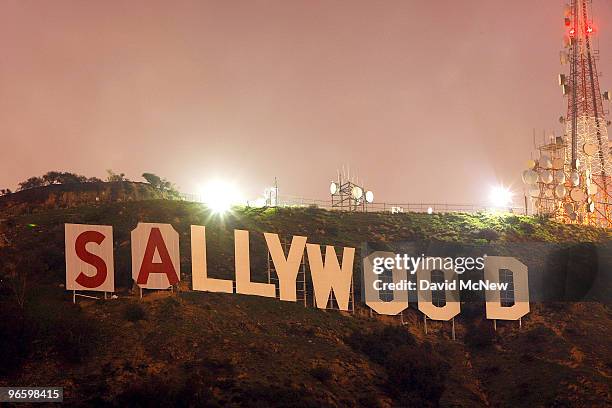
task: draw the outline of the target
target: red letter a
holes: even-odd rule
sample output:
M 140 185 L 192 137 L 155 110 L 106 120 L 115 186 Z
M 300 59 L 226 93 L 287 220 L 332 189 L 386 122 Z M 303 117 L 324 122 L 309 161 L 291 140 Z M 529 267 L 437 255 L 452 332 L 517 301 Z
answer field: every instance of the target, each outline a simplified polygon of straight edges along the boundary
M 169 283 L 173 285 L 179 281 L 175 269 L 160 231 L 159 228 L 152 228 L 149 237 L 143 258 L 137 281 L 138 284 L 146 284 L 150 273 L 163 273 L 167 275 Z M 161 263 L 152 263 L 156 248 L 161 259 Z

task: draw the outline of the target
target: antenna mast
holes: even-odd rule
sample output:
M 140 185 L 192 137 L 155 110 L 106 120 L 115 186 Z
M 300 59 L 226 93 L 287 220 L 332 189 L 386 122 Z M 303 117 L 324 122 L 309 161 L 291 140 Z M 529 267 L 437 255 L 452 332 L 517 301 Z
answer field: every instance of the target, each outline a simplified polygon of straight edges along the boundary
M 565 125 L 565 135 L 538 147 L 540 158 L 536 161 L 531 161 L 528 169 L 523 174 L 523 179 L 529 186 L 529 194 L 535 201 L 535 208 L 539 214 L 547 214 L 564 222 L 595 225 L 603 227 L 612 227 L 612 163 L 607 128 L 609 123 L 604 116 L 608 113 L 604 108 L 604 100 L 610 100 L 609 92 L 601 93 L 597 68 L 599 53 L 594 44 L 593 37 L 596 32 L 590 12 L 592 8 L 592 0 L 570 0 L 564 11 L 564 20 L 567 31 L 564 41 L 564 49 L 561 53 L 561 64 L 569 64 L 569 75 L 559 74 L 559 83 L 563 90 L 563 95 L 568 97 L 568 107 L 566 116 L 559 118 Z

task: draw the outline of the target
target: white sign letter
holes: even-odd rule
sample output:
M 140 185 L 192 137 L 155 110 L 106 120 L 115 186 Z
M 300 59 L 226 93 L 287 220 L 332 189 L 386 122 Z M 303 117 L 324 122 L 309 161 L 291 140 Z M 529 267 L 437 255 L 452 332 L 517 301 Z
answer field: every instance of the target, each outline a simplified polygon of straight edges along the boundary
M 66 290 L 78 290 L 114 292 L 113 232 L 111 226 L 72 224 L 65 224 L 66 285 Z
M 380 292 L 374 286 L 375 281 L 380 280 L 380 274 L 374 273 L 374 259 L 390 259 L 395 258 L 395 254 L 390 252 L 376 251 L 363 259 L 363 266 L 364 270 L 363 285 L 365 285 L 365 295 L 366 305 L 379 314 L 386 315 L 396 315 L 400 313 L 404 310 L 409 307 L 408 292 L 407 288 L 404 290 L 393 290 L 393 301 L 384 301 L 380 300 Z M 394 284 L 398 284 L 402 281 L 407 281 L 407 271 L 404 269 L 397 269 L 394 262 L 394 267 L 391 268 L 392 274 L 392 280 Z
M 488 319 L 511 320 L 517 320 L 530 312 L 529 298 L 528 271 L 528 267 L 515 258 L 511 257 L 489 256 L 485 260 L 484 278 L 491 283 L 500 283 L 500 271 L 505 270 L 510 271 L 512 278 L 514 291 L 513 296 L 514 305 L 510 306 L 502 306 L 500 294 L 500 290 L 487 290 L 485 294 L 486 298 L 486 313 Z
M 235 230 L 235 263 L 236 285 L 236 293 L 254 295 L 274 298 L 276 290 L 273 284 L 251 282 L 250 266 L 249 245 L 249 232 L 244 230 Z
M 131 233 L 132 247 L 132 277 L 139 287 L 149 289 L 166 289 L 180 281 L 180 274 L 179 235 L 170 224 L 139 223 Z
M 194 291 L 204 291 L 228 293 L 233 293 L 233 282 L 228 280 L 209 278 L 207 274 L 206 241 L 205 234 L 205 227 L 201 226 L 191 225 L 191 241 L 192 263 L 192 286 Z
M 287 301 L 296 301 L 297 297 L 296 290 L 296 281 L 303 256 L 307 238 L 302 236 L 293 236 L 292 241 L 287 258 L 286 258 L 279 238 L 277 234 L 269 233 L 263 233 L 277 274 L 279 279 L 280 299 Z
M 351 289 L 353 265 L 355 249 L 348 247 L 343 248 L 342 268 L 340 266 L 333 246 L 326 246 L 325 264 L 323 263 L 320 245 L 316 244 L 306 244 L 307 252 L 317 307 L 325 310 L 332 288 L 340 310 L 348 311 L 349 300 Z

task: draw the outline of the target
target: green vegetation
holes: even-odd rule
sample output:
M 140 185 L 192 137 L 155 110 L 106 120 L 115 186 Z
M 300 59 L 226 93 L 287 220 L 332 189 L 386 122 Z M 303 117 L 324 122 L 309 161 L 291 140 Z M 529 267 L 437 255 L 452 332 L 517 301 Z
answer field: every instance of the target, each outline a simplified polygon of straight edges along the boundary
M 175 185 L 169 181 L 158 176 L 152 173 L 143 173 L 142 176 L 152 187 L 158 190 L 162 193 L 164 198 L 176 199 L 180 199 L 180 193 L 177 189 Z
M 108 169 L 106 171 L 107 173 L 106 182 L 123 182 L 130 181 L 125 175 L 124 173 L 120 173 L 118 174 L 113 171 L 114 170 Z
M 21 191 L 33 188 L 47 186 L 57 184 L 68 184 L 92 182 L 101 182 L 100 178 L 92 177 L 89 178 L 78 174 L 67 172 L 50 171 L 40 177 L 36 176 L 32 177 L 20 183 L 17 191 Z M 10 193 L 9 189 L 8 193 Z

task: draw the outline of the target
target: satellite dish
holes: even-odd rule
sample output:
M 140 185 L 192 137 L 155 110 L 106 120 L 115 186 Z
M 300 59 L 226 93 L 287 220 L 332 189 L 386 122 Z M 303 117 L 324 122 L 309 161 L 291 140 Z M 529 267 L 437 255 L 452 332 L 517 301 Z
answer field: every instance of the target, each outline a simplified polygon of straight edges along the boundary
M 595 207 L 595 206 L 593 202 L 590 202 L 587 206 L 587 211 L 592 213 L 593 211 L 594 213 Z
M 374 200 L 374 195 L 372 191 L 366 191 L 365 198 L 368 203 L 372 203 Z
M 522 178 L 524 183 L 529 185 L 533 185 L 537 183 L 538 178 L 538 174 L 534 170 L 528 169 L 530 170 L 525 170 L 522 175 Z
M 545 196 L 548 198 L 552 198 L 553 196 L 553 189 L 547 188 L 545 191 Z
M 579 174 L 576 170 L 572 170 L 572 171 L 570 174 L 570 180 L 571 184 L 575 187 L 579 185 L 580 179 Z
M 598 150 L 596 145 L 591 143 L 585 143 L 583 146 L 583 150 L 586 155 L 590 156 L 594 156 L 597 152 L 597 150 Z
M 564 165 L 564 159 L 562 158 L 555 158 L 554 160 L 553 158 L 552 165 L 553 169 L 563 169 Z
M 555 178 L 557 183 L 561 184 L 565 183 L 566 179 L 565 174 L 563 170 L 557 170 L 555 173 Z
M 552 172 L 548 170 L 543 170 L 539 175 L 540 181 L 547 184 L 552 182 L 553 180 L 553 176 Z
M 538 186 L 534 186 L 529 189 L 529 193 L 530 197 L 539 197 L 540 193 L 540 189 Z
M 563 85 L 562 86 L 562 91 L 563 95 L 568 95 L 570 92 L 570 86 L 567 84 Z
M 585 193 L 579 188 L 574 188 L 570 191 L 570 195 L 571 199 L 575 202 L 580 202 L 585 201 L 586 197 Z
M 571 203 L 567 203 L 565 204 L 564 205 L 564 209 L 567 214 L 570 214 L 574 212 L 574 209 L 572 204 Z
M 566 81 L 566 75 L 564 74 L 559 74 L 558 78 L 560 86 L 565 85 Z
M 549 156 L 544 155 L 542 156 L 541 156 L 539 161 L 540 167 L 548 169 L 552 167 L 552 162 Z
M 571 212 L 573 213 L 569 213 L 568 215 L 571 220 L 574 221 L 576 220 L 577 216 L 575 212 Z
M 536 165 L 536 162 L 533 160 L 531 159 L 527 161 L 527 168 L 530 169 L 534 169 Z
M 559 198 L 563 198 L 566 196 L 567 192 L 567 191 L 564 185 L 560 184 L 562 185 L 557 185 L 555 188 L 555 195 Z
M 598 190 L 598 188 L 596 184 L 592 183 L 587 186 L 587 194 L 589 195 L 593 195 L 597 194 Z
M 331 182 L 330 187 L 330 192 L 332 195 L 336 193 L 338 191 L 338 187 L 336 183 L 335 182 Z
M 359 200 L 363 195 L 363 191 L 360 187 L 356 186 L 354 186 L 351 192 L 352 196 L 355 200 Z

